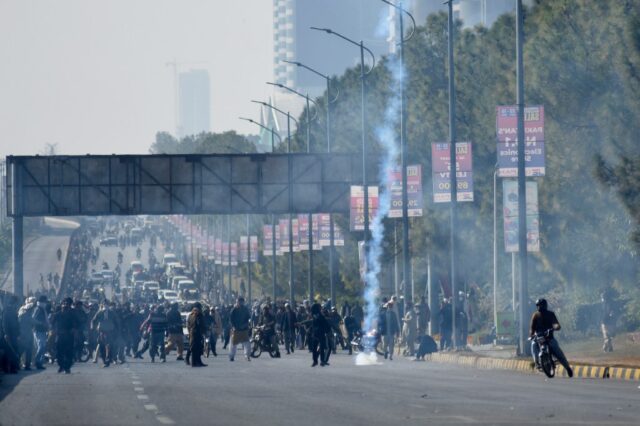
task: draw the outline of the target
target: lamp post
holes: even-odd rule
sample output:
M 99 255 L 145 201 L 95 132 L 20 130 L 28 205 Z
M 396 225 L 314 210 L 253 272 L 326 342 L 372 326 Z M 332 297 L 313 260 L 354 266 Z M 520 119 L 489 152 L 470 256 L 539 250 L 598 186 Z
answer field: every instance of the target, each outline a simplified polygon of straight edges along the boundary
M 295 65 L 305 69 L 325 79 L 327 87 L 326 114 L 326 128 L 327 148 L 327 152 L 331 154 L 331 126 L 330 121 L 331 117 L 330 112 L 330 105 L 336 102 L 339 96 L 339 91 L 336 95 L 334 99 L 331 99 L 331 90 L 330 77 L 298 61 L 293 61 L 283 60 L 283 62 Z M 335 244 L 334 237 L 334 226 L 333 215 L 329 213 L 330 221 L 330 237 L 329 260 L 330 297 L 331 301 L 335 306 L 336 300 L 335 296 L 334 259 Z
M 357 42 L 343 35 L 328 28 L 311 27 L 311 29 L 324 32 L 328 34 L 336 36 L 347 42 L 356 46 L 360 49 L 361 75 L 361 125 L 362 163 L 364 202 L 364 228 L 365 258 L 368 251 L 369 229 L 369 199 L 368 190 L 367 167 L 366 130 L 366 112 L 365 108 L 366 94 L 366 78 L 372 71 L 376 63 L 375 56 L 372 51 L 365 46 L 363 41 Z M 372 57 L 372 64 L 369 70 L 365 70 L 365 51 Z M 367 261 L 364 261 L 365 267 L 364 276 L 366 277 L 368 270 Z
M 309 253 L 308 260 L 308 295 L 310 303 L 313 303 L 314 299 L 314 282 L 313 271 L 314 267 L 313 258 L 313 234 L 312 230 L 313 226 L 313 216 L 310 212 L 308 215 L 308 249 Z M 305 95 L 291 88 L 279 83 L 266 83 L 278 87 L 303 98 L 306 100 L 306 116 L 307 126 L 306 130 L 307 148 L 307 153 L 311 153 L 310 146 L 310 128 L 312 119 L 310 115 L 310 101 L 317 107 L 313 119 L 314 121 L 317 115 L 318 104 L 310 98 L 308 94 Z
M 456 113 L 455 104 L 454 55 L 453 49 L 454 43 L 453 0 L 448 0 L 448 56 L 449 116 L 450 158 L 450 181 L 451 191 L 450 214 L 450 259 L 451 263 L 450 270 L 452 300 L 451 304 L 453 313 L 452 318 L 452 340 L 454 349 L 458 347 L 457 337 L 456 316 L 457 295 L 456 288 L 456 236 L 457 214 L 457 173 L 456 150 L 456 136 L 455 117 Z
M 407 173 L 407 148 L 406 117 L 405 80 L 404 69 L 405 65 L 404 56 L 404 44 L 412 38 L 415 33 L 416 24 L 415 20 L 411 14 L 403 8 L 403 4 L 401 0 L 397 5 L 386 0 L 380 0 L 394 8 L 399 12 L 400 38 L 400 61 L 401 67 L 400 90 L 401 94 L 400 99 L 401 106 L 400 121 L 401 168 L 402 190 L 402 221 L 403 227 L 402 231 L 403 245 L 403 268 L 404 294 L 405 302 L 412 301 L 413 293 L 408 284 L 411 271 L 410 263 L 409 242 L 408 194 Z M 404 32 L 404 18 L 405 13 L 411 19 L 413 27 L 412 31 L 405 39 Z
M 294 299 L 294 282 L 293 251 L 292 228 L 292 215 L 289 213 L 289 268 L 290 290 L 290 302 L 293 307 Z M 291 132 L 290 121 L 293 120 L 299 128 L 299 122 L 291 116 L 290 112 L 286 112 L 274 106 L 262 101 L 251 100 L 253 102 L 262 105 L 286 116 L 287 118 L 287 152 L 291 154 Z M 289 174 L 288 179 L 290 183 L 292 179 L 292 174 L 291 167 L 289 167 L 288 174 Z M 292 197 L 291 186 L 289 186 L 289 202 L 291 202 Z M 275 240 L 275 233 L 274 238 Z
M 519 304 L 519 321 L 520 325 L 519 346 L 522 353 L 530 356 L 530 348 L 527 344 L 527 337 L 528 332 L 526 315 L 528 302 L 528 285 L 527 278 L 528 266 L 526 208 L 526 186 L 525 163 L 525 151 L 524 110 L 525 106 L 524 95 L 523 39 L 524 35 L 524 21 L 522 0 L 516 0 L 516 21 L 517 47 L 516 51 L 517 67 L 517 91 L 518 121 L 517 129 L 518 141 L 518 185 L 519 249 L 519 275 L 520 281 Z
M 277 270 L 276 263 L 276 248 L 275 244 L 276 226 L 276 221 L 275 214 L 272 214 L 272 277 L 273 295 L 273 299 L 274 303 L 276 302 L 277 290 L 277 281 L 276 274 Z M 242 120 L 247 121 L 256 125 L 260 127 L 265 130 L 270 131 L 271 135 L 271 148 L 273 153 L 275 150 L 275 142 L 274 138 L 278 137 L 279 141 L 282 142 L 281 138 L 273 128 L 269 128 L 249 118 L 239 117 Z M 249 300 L 252 304 L 251 295 L 251 283 L 249 280 Z M 249 255 L 249 261 L 250 259 L 250 253 Z M 250 246 L 250 240 L 249 243 Z

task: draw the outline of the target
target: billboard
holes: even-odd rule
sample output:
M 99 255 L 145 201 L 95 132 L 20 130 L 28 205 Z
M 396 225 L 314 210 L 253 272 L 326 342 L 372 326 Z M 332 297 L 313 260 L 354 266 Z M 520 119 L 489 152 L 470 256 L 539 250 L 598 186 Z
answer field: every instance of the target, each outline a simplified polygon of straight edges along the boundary
M 519 234 L 518 189 L 518 185 L 516 180 L 506 179 L 503 182 L 503 207 L 505 252 L 519 252 L 518 238 Z M 527 204 L 526 209 L 527 233 L 527 251 L 532 252 L 536 252 L 540 251 L 539 219 L 538 204 L 538 189 L 537 182 L 533 181 L 528 181 L 526 187 L 526 200 Z
M 421 165 L 409 165 L 407 168 L 407 185 L 408 207 L 408 217 L 414 217 L 422 216 L 423 212 L 422 174 Z M 402 179 L 401 168 L 397 167 L 391 173 L 392 178 L 391 185 L 391 207 L 388 214 L 389 218 L 398 218 L 402 217 Z
M 518 148 L 517 127 L 517 116 L 518 110 L 517 106 L 497 106 L 496 111 L 497 158 L 498 168 L 498 177 L 517 177 Z M 525 176 L 544 176 L 546 171 L 545 166 L 544 107 L 540 106 L 525 107 L 524 114 L 525 146 Z
M 364 231 L 364 186 L 351 186 L 350 209 L 350 231 Z M 379 202 L 378 193 L 378 186 L 369 186 L 368 189 L 369 221 L 372 223 L 377 211 Z
M 435 203 L 445 203 L 451 201 L 451 181 L 450 172 L 451 168 L 450 155 L 450 143 L 432 143 L 432 163 L 433 197 Z M 457 202 L 470 202 L 474 201 L 473 180 L 472 145 L 470 142 L 458 142 L 456 145 L 456 167 L 457 189 Z

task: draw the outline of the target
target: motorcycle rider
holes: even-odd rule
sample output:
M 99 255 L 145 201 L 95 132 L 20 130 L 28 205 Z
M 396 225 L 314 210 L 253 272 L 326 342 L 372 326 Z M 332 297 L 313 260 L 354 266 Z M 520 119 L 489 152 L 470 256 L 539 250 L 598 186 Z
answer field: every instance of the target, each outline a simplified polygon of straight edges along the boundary
M 276 353 L 276 357 L 280 356 L 276 337 L 276 333 L 275 328 L 276 320 L 275 316 L 271 313 L 269 305 L 263 305 L 263 311 L 259 321 L 259 325 L 263 327 L 264 337 L 265 341 L 269 342 L 272 349 L 274 349 Z
M 548 341 L 549 347 L 558 360 L 564 367 L 569 377 L 573 377 L 573 372 L 567 360 L 556 339 L 553 338 L 553 332 L 561 329 L 558 319 L 553 311 L 548 310 L 548 303 L 544 298 L 540 298 L 535 302 L 537 310 L 532 316 L 530 326 L 530 338 L 537 334 L 541 335 L 549 331 Z M 532 355 L 536 366 L 540 369 L 539 355 L 540 349 L 536 339 L 532 339 Z

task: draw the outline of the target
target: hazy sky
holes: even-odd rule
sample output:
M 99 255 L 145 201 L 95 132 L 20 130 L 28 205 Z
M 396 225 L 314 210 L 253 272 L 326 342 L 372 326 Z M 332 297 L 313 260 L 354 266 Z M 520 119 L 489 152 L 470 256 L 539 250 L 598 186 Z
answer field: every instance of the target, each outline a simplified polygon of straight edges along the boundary
M 158 130 L 174 131 L 173 69 L 165 64 L 176 58 L 182 69 L 207 68 L 211 78 L 212 115 L 211 120 L 214 131 L 234 129 L 244 133 L 257 133 L 251 124 L 236 120 L 240 114 L 258 118 L 258 109 L 248 100 L 267 97 L 271 92 L 264 83 L 272 78 L 272 0 L 0 0 L 0 61 L 0 155 L 25 155 L 39 153 L 46 143 L 57 143 L 62 154 L 109 153 L 146 153 Z

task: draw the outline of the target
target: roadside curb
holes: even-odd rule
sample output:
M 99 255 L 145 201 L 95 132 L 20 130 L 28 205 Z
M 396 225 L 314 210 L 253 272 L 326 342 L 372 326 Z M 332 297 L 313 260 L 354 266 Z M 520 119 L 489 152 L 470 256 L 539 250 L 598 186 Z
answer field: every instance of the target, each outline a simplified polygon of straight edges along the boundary
M 535 372 L 533 362 L 528 360 L 520 359 L 507 359 L 451 354 L 433 353 L 428 358 L 431 362 L 456 364 L 481 369 L 497 369 L 517 371 L 531 374 Z M 633 381 L 640 381 L 640 368 L 615 367 L 594 365 L 573 365 L 574 377 L 579 378 L 594 378 L 613 379 Z M 560 364 L 557 368 L 557 375 L 563 377 L 567 377 L 566 370 Z

